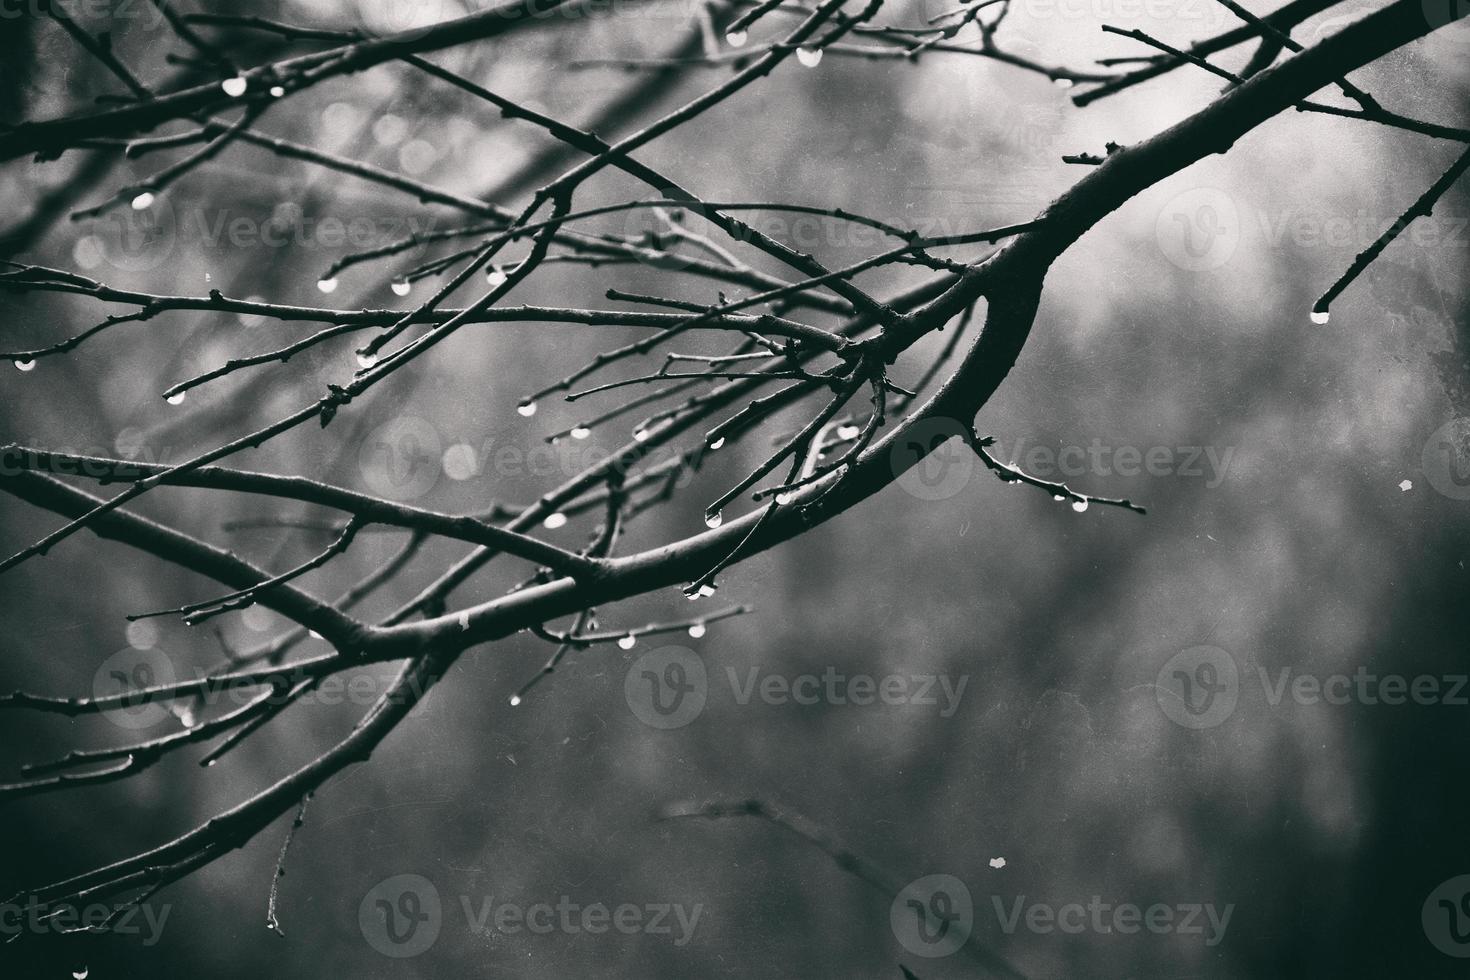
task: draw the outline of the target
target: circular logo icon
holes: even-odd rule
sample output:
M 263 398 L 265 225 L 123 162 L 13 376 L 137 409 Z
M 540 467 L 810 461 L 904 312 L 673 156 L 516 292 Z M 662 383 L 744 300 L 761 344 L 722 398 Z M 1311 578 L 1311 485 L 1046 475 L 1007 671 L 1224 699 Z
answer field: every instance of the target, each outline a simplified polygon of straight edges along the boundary
M 1196 273 L 1215 270 L 1225 265 L 1233 256 L 1241 238 L 1241 226 L 1234 200 L 1228 194 L 1215 188 L 1201 187 L 1178 194 L 1163 206 L 1156 219 L 1155 235 L 1158 246 L 1166 259 L 1180 269 Z
M 1455 500 L 1470 500 L 1470 418 L 1453 419 L 1439 428 L 1424 445 L 1422 452 L 1422 467 L 1431 486 L 1442 495 Z
M 934 418 L 921 420 L 896 439 L 890 449 L 890 464 L 898 485 L 912 496 L 925 501 L 937 501 L 953 497 L 968 485 L 974 470 L 975 458 L 968 445 L 964 427 L 954 419 Z
M 687 246 L 681 250 L 677 247 L 683 239 L 679 231 L 698 224 L 698 219 L 702 212 L 701 208 L 677 206 L 671 202 L 683 196 L 672 190 L 653 195 L 639 202 L 642 206 L 631 208 L 625 212 L 622 235 L 629 243 L 640 247 L 638 259 L 659 269 L 678 270 L 685 268 L 698 257 L 698 251 Z
M 1422 0 L 1423 11 L 1427 22 L 1433 30 L 1446 29 L 1459 39 L 1470 39 L 1470 0 Z
M 1238 668 L 1232 656 L 1224 650 L 1214 646 L 1196 646 L 1177 653 L 1159 671 L 1155 687 L 1156 698 L 1164 714 L 1177 724 L 1190 729 L 1205 729 L 1218 726 L 1232 714 L 1238 702 L 1240 685 Z
M 631 665 L 625 677 L 624 692 L 628 706 L 639 720 L 652 727 L 667 730 L 683 727 L 697 718 L 706 704 L 708 689 L 707 672 L 702 660 L 693 650 L 679 646 L 666 646 L 645 653 Z
M 1470 958 L 1470 875 L 1459 875 L 1444 882 L 1434 889 L 1426 899 L 1421 911 L 1421 921 L 1426 936 L 1436 949 L 1448 956 L 1459 958 Z
M 170 684 L 177 679 L 171 660 L 157 647 L 141 649 L 130 646 L 109 656 L 97 669 L 93 676 L 92 693 L 94 698 L 113 698 L 143 689 Z M 140 729 L 150 727 L 169 717 L 169 710 L 160 702 L 125 699 L 120 705 L 104 709 L 101 713 L 108 721 L 124 729 Z
M 380 36 L 397 36 L 404 40 L 410 40 L 423 34 L 448 17 L 458 15 L 462 11 L 443 0 L 370 0 L 360 9 L 369 33 Z
M 413 416 L 404 416 L 378 427 L 366 436 L 359 449 L 359 466 L 365 482 L 372 491 L 380 496 L 400 501 L 418 498 L 429 492 L 437 483 L 442 471 L 443 450 L 438 432 L 427 420 Z
M 179 232 L 177 215 L 168 197 L 155 197 L 147 207 L 136 210 L 125 203 L 93 217 L 87 224 L 89 235 L 98 245 L 101 260 L 116 269 L 130 273 L 147 272 L 156 269 L 171 258 L 177 245 Z
M 906 885 L 894 899 L 890 907 L 890 922 L 893 933 L 903 947 L 916 956 L 934 958 L 949 956 L 961 948 L 970 936 L 974 923 L 974 906 L 968 887 L 956 877 L 944 873 L 922 877 Z
M 384 880 L 369 890 L 360 903 L 358 917 L 360 931 L 368 943 L 378 952 L 391 958 L 406 958 L 419 955 L 429 949 L 438 937 L 442 923 L 442 908 L 439 894 L 431 881 L 419 874 L 400 874 Z

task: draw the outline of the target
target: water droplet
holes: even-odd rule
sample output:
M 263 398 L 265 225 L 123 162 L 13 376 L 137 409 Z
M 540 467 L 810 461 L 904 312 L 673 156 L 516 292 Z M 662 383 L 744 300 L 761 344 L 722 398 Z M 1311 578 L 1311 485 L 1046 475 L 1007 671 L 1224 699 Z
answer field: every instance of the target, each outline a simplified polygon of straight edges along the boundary
M 155 195 L 147 191 L 143 191 L 138 194 L 132 199 L 131 204 L 132 209 L 136 211 L 143 211 L 150 207 L 155 201 Z
M 567 523 L 568 519 L 566 514 L 560 512 L 556 512 L 549 515 L 544 519 L 543 524 L 545 528 L 553 530 L 562 527 Z
M 688 629 L 688 635 L 692 638 L 698 639 L 704 636 L 707 631 L 706 626 L 702 623 L 694 623 Z
M 37 362 L 33 359 L 18 359 L 13 362 L 14 367 L 21 372 L 28 372 L 33 370 Z
M 637 442 L 643 442 L 647 440 L 651 434 L 647 428 L 639 428 L 634 430 L 632 434 L 633 439 Z
M 537 410 L 537 405 L 533 400 L 520 403 L 517 407 L 517 411 L 520 416 L 528 418 L 535 415 Z
M 738 48 L 743 46 L 747 43 L 748 37 L 748 32 L 743 30 L 735 30 L 727 33 L 725 37 L 727 43 L 732 47 Z
M 1087 500 L 1077 500 L 1072 503 L 1072 508 L 1075 512 L 1082 513 L 1088 509 L 1089 504 Z
M 788 504 L 792 498 L 793 494 L 785 492 L 777 494 L 775 498 L 777 505 L 783 506 Z
M 1067 78 L 1057 78 L 1053 80 L 1053 84 L 1060 89 L 1069 89 L 1074 86 L 1074 80 Z
M 1413 483 L 1410 479 L 1405 479 L 1398 484 L 1398 488 L 1403 492 L 1407 492 L 1413 489 Z
M 269 88 L 269 93 L 272 97 L 277 98 L 284 96 L 285 92 L 285 87 L 278 85 Z
M 1053 500 L 1059 502 L 1065 501 L 1067 499 L 1065 495 L 1061 494 L 1054 494 L 1052 497 Z
M 571 429 L 570 434 L 573 439 L 583 440 L 589 438 L 591 434 L 591 430 L 584 426 L 579 425 Z
M 390 288 L 395 295 L 402 296 L 408 295 L 411 290 L 411 283 L 405 279 L 392 281 Z
M 714 513 L 706 513 L 704 519 L 706 526 L 711 529 L 717 529 L 723 524 L 723 517 L 722 512 L 716 512 Z
M 512 707 L 518 707 L 522 702 L 522 698 L 518 693 L 509 697 L 509 705 Z
M 798 48 L 797 53 L 797 59 L 804 66 L 810 68 L 814 68 L 821 62 L 823 55 L 822 49 Z
M 325 294 L 329 294 L 335 291 L 338 285 L 338 281 L 335 277 L 322 279 L 317 282 L 317 286 L 318 290 Z
M 726 440 L 723 436 L 716 439 L 708 444 L 708 449 L 712 451 L 718 450 L 725 445 Z
M 182 404 L 185 401 L 186 393 L 182 391 L 166 396 L 165 400 L 167 404 L 175 406 Z
M 378 363 L 378 358 L 376 354 L 364 352 L 358 352 L 357 357 L 357 361 L 362 369 L 370 369 Z
M 716 587 L 710 584 L 706 584 L 699 587 L 698 594 L 703 597 L 710 597 L 714 595 L 716 591 Z
M 994 869 L 1000 869 L 1006 867 L 1006 859 L 1003 857 L 996 857 L 989 860 L 989 866 Z
M 89 968 L 83 966 L 81 969 L 73 971 L 72 974 L 74 980 L 86 980 L 89 974 Z
M 631 634 L 628 634 L 617 641 L 618 647 L 623 650 L 630 650 L 636 645 L 636 637 Z
M 1330 312 L 1326 310 L 1319 311 L 1313 310 L 1310 314 L 1310 319 L 1313 324 L 1318 325 L 1325 325 L 1329 323 L 1330 316 Z
M 247 88 L 248 83 L 246 78 L 242 76 L 237 76 L 222 81 L 221 86 L 222 90 L 229 96 L 233 98 L 237 98 L 243 95 Z
M 492 265 L 486 270 L 486 279 L 488 284 L 493 287 L 497 287 L 504 284 L 508 278 L 506 272 L 498 266 Z
M 839 439 L 846 440 L 851 440 L 857 438 L 861 431 L 857 425 L 840 425 L 836 432 Z

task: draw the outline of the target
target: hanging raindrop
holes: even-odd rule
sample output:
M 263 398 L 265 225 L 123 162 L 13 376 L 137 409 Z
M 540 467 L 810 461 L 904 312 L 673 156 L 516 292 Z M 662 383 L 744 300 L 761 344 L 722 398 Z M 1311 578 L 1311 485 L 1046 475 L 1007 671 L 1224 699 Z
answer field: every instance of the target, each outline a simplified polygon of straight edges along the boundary
M 411 283 L 405 279 L 392 281 L 390 288 L 395 295 L 402 296 L 408 295 L 411 290 Z
M 285 87 L 278 85 L 270 87 L 269 94 L 274 98 L 279 98 L 285 95 Z
M 357 361 L 362 369 L 370 369 L 378 363 L 378 357 L 374 354 L 360 351 L 357 355 Z
M 543 522 L 543 526 L 547 529 L 553 530 L 565 526 L 568 520 L 567 515 L 561 512 L 556 512 L 547 516 Z
M 512 707 L 518 707 L 522 702 L 522 698 L 518 693 L 509 697 L 509 705 Z
M 537 404 L 533 401 L 526 401 L 520 403 L 517 407 L 517 411 L 520 416 L 528 418 L 535 415 L 537 410 Z
M 1318 325 L 1325 325 L 1329 323 L 1330 313 L 1328 310 L 1320 310 L 1322 311 L 1313 310 L 1310 314 L 1310 319 L 1313 324 Z
M 136 211 L 143 211 L 150 207 L 155 201 L 155 195 L 147 191 L 143 191 L 138 194 L 132 199 L 131 204 L 132 209 Z
M 166 403 L 170 405 L 175 406 L 182 404 L 185 400 L 186 392 L 180 391 L 166 397 Z
M 717 529 L 723 524 L 723 517 L 722 512 L 706 513 L 704 520 L 707 527 L 711 529 Z
M 1086 511 L 1089 505 L 1087 500 L 1077 500 L 1072 503 L 1072 509 L 1076 512 L 1081 513 Z
M 797 59 L 804 66 L 810 68 L 814 68 L 821 62 L 823 55 L 822 49 L 802 48 L 798 48 L 797 53 Z
M 237 76 L 222 81 L 221 86 L 222 90 L 228 95 L 233 98 L 237 98 L 243 95 L 247 88 L 248 83 L 246 78 L 242 76 Z
M 1069 78 L 1057 78 L 1053 80 L 1053 84 L 1060 89 L 1069 89 L 1074 86 L 1074 81 Z
M 579 440 L 584 440 L 590 437 L 591 433 L 590 429 L 584 426 L 579 425 L 571 429 L 570 434 L 572 438 Z
M 847 424 L 849 425 L 843 425 L 838 428 L 836 433 L 839 439 L 846 440 L 851 440 L 856 438 L 860 433 L 860 428 L 855 425 Z
M 335 277 L 322 279 L 317 282 L 317 287 L 323 294 L 329 294 L 335 291 L 338 285 L 338 281 Z
M 704 623 L 694 623 L 688 629 L 688 635 L 692 638 L 698 639 L 704 636 L 707 631 Z
M 640 428 L 634 430 L 632 434 L 633 439 L 637 442 L 644 442 L 650 437 L 651 433 L 645 428 L 640 427 Z
M 507 281 L 508 277 L 504 270 L 498 266 L 492 265 L 486 270 L 486 279 L 488 284 L 493 287 L 497 287 L 504 284 Z
M 636 645 L 636 636 L 629 634 L 620 638 L 617 642 L 618 647 L 623 650 L 630 650 Z
M 788 504 L 792 498 L 792 493 L 783 492 L 777 494 L 775 497 L 775 501 L 777 505 L 784 506 Z
M 743 30 L 732 30 L 726 34 L 725 38 L 728 44 L 732 47 L 738 48 L 744 46 L 748 39 L 748 32 Z
M 28 372 L 33 370 L 37 362 L 33 359 L 18 359 L 13 362 L 14 367 L 21 372 Z
M 718 450 L 724 445 L 727 440 L 723 436 L 716 439 L 708 444 L 708 449 L 712 451 Z

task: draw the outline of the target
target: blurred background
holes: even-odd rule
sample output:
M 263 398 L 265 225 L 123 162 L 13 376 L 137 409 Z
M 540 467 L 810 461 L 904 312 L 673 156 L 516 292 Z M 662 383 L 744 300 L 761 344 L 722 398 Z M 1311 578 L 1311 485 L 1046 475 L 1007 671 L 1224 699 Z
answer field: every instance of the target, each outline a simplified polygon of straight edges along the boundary
M 669 641 L 693 651 L 709 675 L 704 709 L 677 729 L 646 725 L 624 686 L 631 667 L 661 640 L 578 653 L 514 710 L 506 702 L 551 651 L 529 635 L 471 650 L 374 755 L 320 790 L 294 843 L 278 900 L 284 939 L 266 931 L 266 895 L 289 818 L 150 901 L 162 927 L 131 936 L 22 937 L 8 949 L 22 976 L 531 977 L 872 977 L 980 975 L 969 959 L 916 952 L 889 900 L 809 844 L 759 818 L 657 821 L 667 806 L 758 797 L 801 815 L 902 882 L 943 874 L 963 883 L 975 935 L 1032 977 L 1464 976 L 1464 804 L 1466 573 L 1470 205 L 1462 184 L 1337 300 L 1327 325 L 1309 321 L 1311 301 L 1454 160 L 1456 146 L 1348 120 L 1292 112 L 1126 204 L 1052 268 L 1036 328 L 1011 377 L 977 419 L 1002 456 L 1089 494 L 1132 498 L 1148 515 L 1095 506 L 1083 512 L 946 456 L 928 482 L 896 484 L 839 520 L 722 574 L 719 598 L 757 611 Z M 1186 69 L 1080 110 L 1046 77 L 970 56 L 934 53 L 914 63 L 830 55 L 813 69 L 788 60 L 771 77 L 638 154 L 706 198 L 840 206 L 921 230 L 961 231 L 1028 219 L 1083 173 L 1059 157 L 1139 141 L 1209 102 L 1220 80 Z M 137 214 L 127 209 L 73 224 L 63 216 L 171 160 L 84 153 L 0 168 L 6 254 L 139 290 L 348 307 L 411 308 L 431 284 L 397 297 L 389 281 L 432 251 L 346 270 L 330 298 L 316 284 L 336 257 L 464 219 L 407 195 L 238 144 Z M 470 326 L 341 414 L 232 460 L 245 468 L 303 474 L 448 512 L 530 500 L 629 435 L 620 423 L 546 450 L 544 439 L 614 401 L 513 411 L 522 397 L 637 332 L 535 324 Z M 287 344 L 311 325 L 177 311 L 113 329 L 68 355 L 0 372 L 0 438 L 50 448 L 177 462 L 305 404 L 356 369 L 350 336 L 198 389 L 173 407 L 158 392 L 231 357 Z M 0 689 L 83 695 L 109 657 L 162 654 L 181 677 L 282 633 L 289 623 L 257 607 L 192 631 L 168 617 L 130 628 L 124 616 L 218 595 L 220 587 L 127 548 L 82 534 L 0 579 Z M 364 708 L 324 703 L 294 707 L 206 771 L 189 750 L 122 782 L 0 804 L 4 895 L 152 847 L 236 803 L 337 741 Z M 519 208 L 534 188 L 506 181 L 549 142 L 403 65 L 387 65 L 295 95 L 262 118 L 260 130 Z M 668 56 L 698 25 L 692 5 L 649 3 L 608 16 L 566 18 L 432 59 L 508 96 L 584 125 L 648 74 L 578 61 Z M 1183 44 L 1232 26 L 1223 8 L 1175 0 L 1140 9 L 1095 3 L 1015 5 L 999 40 L 1020 54 L 1075 67 L 1142 49 L 1097 30 L 1110 22 Z M 73 112 L 118 85 L 46 18 L 16 17 L 0 32 L 1 122 Z M 323 534 L 251 523 L 311 511 L 243 495 L 165 488 L 136 508 L 281 570 L 323 548 Z M 1354 76 L 1391 108 L 1465 127 L 1470 34 L 1450 28 Z M 608 286 L 713 303 L 718 284 L 638 266 L 545 267 L 509 302 L 605 307 Z M 25 763 L 138 736 L 101 718 L 62 718 L 0 713 L 6 781 Z M 762 457 L 759 439 L 715 459 L 671 503 L 630 526 L 626 552 L 697 532 L 703 507 Z M 0 346 L 52 344 L 121 310 L 54 294 L 0 293 Z M 463 13 L 454 0 L 254 4 L 248 12 L 296 23 L 394 30 Z M 833 675 L 935 679 L 936 704 L 746 696 L 750 679 Z M 485 908 L 668 906 L 670 932 L 500 929 Z M 90 7 L 73 13 L 150 81 L 189 71 L 164 61 L 177 44 L 140 3 L 133 19 Z M 1198 908 L 1201 931 L 1049 928 L 1011 910 L 1086 905 Z M 373 931 L 371 910 L 403 874 L 439 909 L 411 957 Z M 623 135 L 729 75 L 729 64 L 662 73 L 603 136 Z M 302 584 L 330 597 L 392 558 L 404 536 L 378 530 Z M 753 221 L 837 266 L 878 247 L 839 223 L 786 227 Z M 403 603 L 465 549 L 437 543 L 360 609 L 374 619 Z M 1367 680 L 1331 704 L 1310 686 L 1361 675 L 1436 679 L 1438 695 L 1394 706 Z M 673 588 L 599 612 L 612 630 L 691 614 Z M 10 554 L 57 525 L 57 517 L 0 496 L 0 546 Z M 1180 711 L 1179 677 L 1223 680 L 1221 709 Z M 525 568 L 491 566 L 454 596 L 465 605 L 500 594 Z M 231 57 L 246 65 L 284 56 L 282 41 L 232 33 Z M 578 194 L 581 207 L 647 194 L 615 173 Z M 859 279 L 886 296 L 925 278 L 904 265 Z M 878 22 L 915 24 L 944 8 L 915 2 L 886 7 Z M 894 369 L 911 382 L 945 341 L 934 336 Z M 1306 41 L 1365 3 L 1304 24 Z M 547 536 L 578 547 L 590 518 Z M 753 46 L 793 20 L 782 14 L 752 31 Z M 33 234 L 25 222 L 48 206 L 63 217 Z M 627 231 L 619 214 L 592 230 Z

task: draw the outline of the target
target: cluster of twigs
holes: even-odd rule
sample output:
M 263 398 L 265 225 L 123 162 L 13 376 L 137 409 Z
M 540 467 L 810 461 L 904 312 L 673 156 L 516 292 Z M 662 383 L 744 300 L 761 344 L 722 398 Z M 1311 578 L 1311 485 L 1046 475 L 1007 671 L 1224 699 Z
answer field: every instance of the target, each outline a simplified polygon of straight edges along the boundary
M 16 896 L 42 912 L 105 897 L 123 912 L 258 834 L 345 767 L 364 760 L 464 650 L 529 630 L 554 649 L 542 670 L 509 699 L 517 705 L 574 650 L 675 630 L 702 631 L 743 606 L 650 626 L 601 629 L 595 609 L 677 584 L 695 601 L 712 595 L 724 568 L 838 515 L 894 480 L 935 446 L 896 453 L 935 419 L 958 422 L 981 461 L 1002 480 L 1029 484 L 1083 511 L 1091 503 L 1141 511 L 1136 505 L 1036 479 L 992 455 L 970 422 L 1000 384 L 1026 340 L 1050 263 L 1104 216 L 1161 179 L 1229 146 L 1268 118 L 1292 108 L 1360 120 L 1464 147 L 1470 133 L 1387 110 L 1346 76 L 1432 30 L 1419 0 L 1394 0 L 1308 48 L 1291 31 L 1338 0 L 1296 0 L 1260 18 L 1231 0 L 1219 0 L 1241 23 L 1219 35 L 1182 48 L 1135 30 L 1117 32 L 1148 49 L 1080 72 L 1008 52 L 1002 38 L 1009 0 L 971 0 L 918 25 L 882 24 L 883 1 L 711 0 L 664 57 L 615 65 L 637 71 L 597 124 L 580 128 L 495 92 L 433 60 L 437 52 L 468 45 L 503 45 L 556 14 L 567 31 L 582 0 L 516 0 L 400 36 L 277 23 L 259 18 L 179 13 L 157 0 L 191 70 L 153 86 L 136 77 L 108 45 L 55 11 L 59 24 L 128 89 L 104 107 L 0 129 L 0 161 L 31 156 L 37 165 L 83 148 L 113 159 L 172 153 L 174 161 L 75 210 L 82 219 L 119 207 L 145 209 L 235 146 L 244 144 L 459 212 L 464 223 L 351 254 L 319 271 L 318 288 L 330 296 L 343 272 L 432 246 L 434 258 L 381 274 L 404 297 L 420 282 L 436 284 L 406 310 L 306 307 L 224 295 L 149 294 L 36 263 L 7 262 L 0 289 L 86 297 L 114 311 L 61 339 L 0 354 L 23 370 L 174 310 L 317 324 L 286 347 L 234 357 L 161 393 L 176 404 L 189 390 L 353 336 L 357 369 L 293 411 L 179 462 L 149 464 L 10 446 L 0 489 L 66 519 L 56 530 L 0 562 L 0 574 L 87 529 L 218 581 L 228 591 L 208 600 L 140 614 L 199 622 L 260 603 L 290 619 L 294 628 L 255 650 L 237 651 L 207 676 L 88 699 L 14 692 L 0 706 L 83 716 L 125 704 L 170 703 L 236 684 L 258 691 L 248 702 L 166 734 L 31 765 L 0 797 L 42 793 L 128 777 L 184 745 L 211 743 L 209 765 L 330 676 L 372 662 L 401 661 L 395 682 L 340 743 L 232 808 L 155 848 Z M 1143 143 L 1077 158 L 1094 166 L 1069 190 L 1026 222 L 933 238 L 841 207 L 709 199 L 637 155 L 785 65 L 816 67 L 825 55 L 868 58 L 982 57 L 1054 79 L 1080 106 L 1189 66 L 1223 78 L 1225 91 L 1182 121 Z M 313 422 L 325 426 L 421 356 L 474 326 L 512 321 L 643 329 L 648 333 L 526 393 L 518 412 L 532 418 L 541 399 L 637 392 L 552 438 L 581 438 L 632 416 L 631 437 L 620 449 L 527 504 L 459 515 L 396 503 L 310 478 L 253 472 L 223 462 Z M 469 194 L 271 135 L 262 127 L 279 106 L 329 79 L 391 63 L 409 67 L 468 107 L 534 128 L 555 142 L 490 194 Z M 128 505 L 173 486 L 267 496 L 343 515 L 317 524 L 331 541 L 309 560 L 276 572 L 138 513 Z M 629 555 L 617 552 L 624 523 L 666 502 L 710 452 L 770 435 L 776 416 L 795 411 L 804 419 L 741 478 L 708 500 L 705 531 Z M 715 303 L 612 290 L 609 310 L 508 304 L 521 285 L 553 265 L 634 263 L 719 286 Z M 759 230 L 740 216 L 752 211 L 792 212 L 865 227 L 893 240 L 871 257 L 838 269 Z M 324 601 L 295 580 L 332 562 L 373 526 L 410 532 L 394 558 L 341 596 Z M 438 537 L 470 549 L 388 617 L 371 623 L 352 613 Z M 653 86 L 709 65 L 731 70 L 723 81 L 616 140 L 596 135 L 635 114 Z M 1315 304 L 1319 315 L 1416 215 L 1426 214 L 1470 163 L 1463 154 Z M 460 599 L 469 578 L 499 556 L 529 564 L 518 588 L 492 598 Z M 954 334 L 911 389 L 890 379 L 890 368 L 923 338 L 951 325 Z M 579 209 L 579 192 L 613 171 L 646 187 L 647 197 Z M 260 34 L 278 53 L 271 61 L 240 67 L 214 36 L 222 31 Z M 857 284 L 858 274 L 902 266 L 925 271 L 922 285 L 885 297 Z M 650 210 L 662 231 L 622 236 L 585 231 L 589 218 Z M 587 546 L 566 550 L 537 535 L 576 520 L 586 523 Z M 675 348 L 680 339 L 725 335 L 729 345 L 714 356 Z M 291 660 L 288 653 L 311 633 L 326 639 L 333 652 Z M 1225 69 L 1209 59 L 1247 45 L 1255 50 L 1244 70 Z M 60 477 L 79 475 L 123 489 L 103 498 Z M 653 357 L 663 363 L 591 385 L 587 380 Z M 760 253 L 786 271 L 781 276 L 753 268 L 739 253 Z M 1323 88 L 1339 89 L 1347 105 L 1309 99 Z M 95 166 L 77 180 L 105 182 L 109 168 Z M 983 326 L 970 336 L 964 330 L 983 303 Z M 450 296 L 474 290 L 474 299 L 451 307 Z M 747 495 L 757 506 L 727 519 Z M 70 204 L 40 201 L 48 217 Z M 274 886 L 268 922 L 278 929 Z

